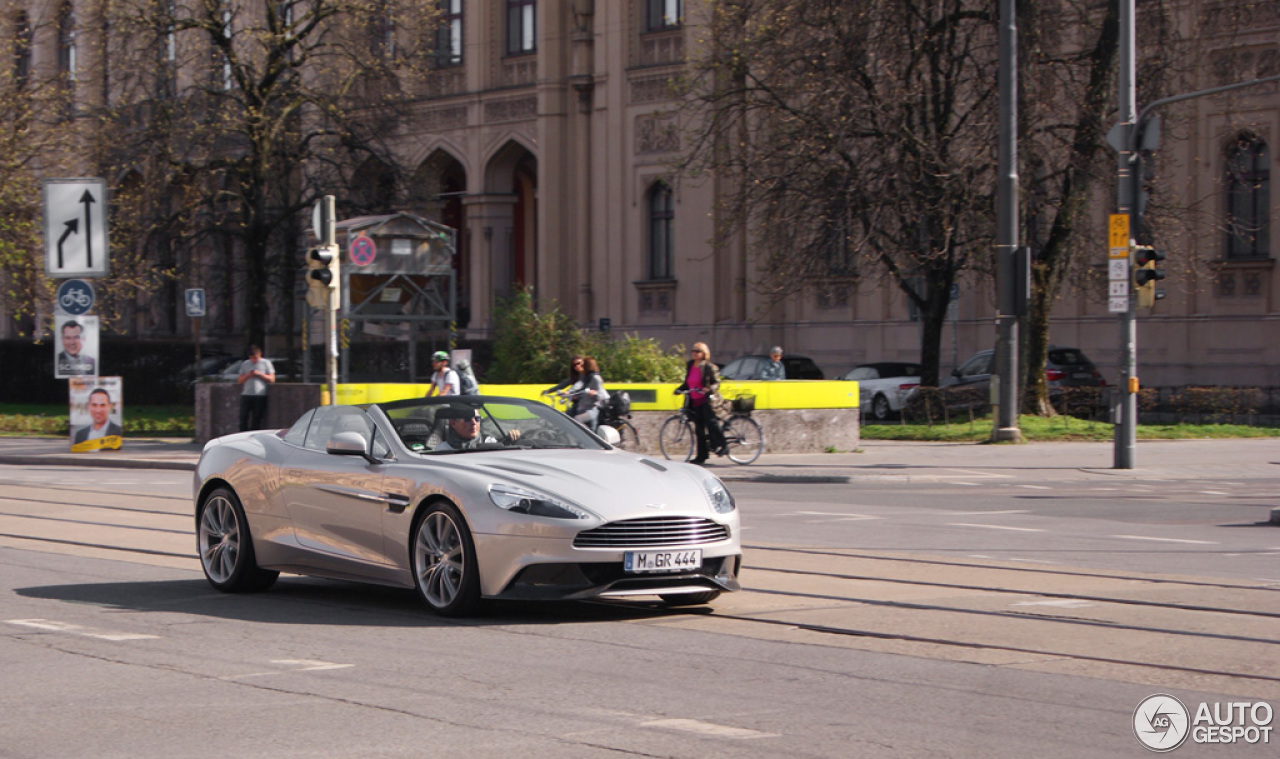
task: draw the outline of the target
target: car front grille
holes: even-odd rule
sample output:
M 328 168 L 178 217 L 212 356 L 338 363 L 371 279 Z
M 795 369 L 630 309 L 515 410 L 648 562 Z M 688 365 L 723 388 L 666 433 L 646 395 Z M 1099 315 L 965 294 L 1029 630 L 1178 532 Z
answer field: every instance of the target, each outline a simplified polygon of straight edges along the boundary
M 709 519 L 693 517 L 652 517 L 611 523 L 578 534 L 574 541 L 575 547 L 630 548 L 689 546 L 718 542 L 729 538 L 728 528 Z

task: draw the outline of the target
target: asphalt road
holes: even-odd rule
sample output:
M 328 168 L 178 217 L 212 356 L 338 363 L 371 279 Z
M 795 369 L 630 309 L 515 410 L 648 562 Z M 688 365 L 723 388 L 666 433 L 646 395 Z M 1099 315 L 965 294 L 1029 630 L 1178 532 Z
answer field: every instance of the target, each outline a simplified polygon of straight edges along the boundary
M 1131 472 L 1108 471 L 1109 447 L 866 446 L 862 454 L 770 459 L 750 468 L 719 466 L 743 509 L 747 562 L 742 593 L 723 596 L 710 608 L 677 611 L 644 604 L 497 605 L 477 619 L 450 622 L 429 616 L 409 592 L 288 576 L 263 595 L 239 597 L 212 592 L 192 556 L 190 473 L 170 470 L 0 464 L 0 656 L 7 686 L 0 693 L 0 757 L 291 756 L 786 756 L 1146 756 L 1133 731 L 1134 709 L 1151 694 L 1171 693 L 1189 705 L 1264 701 L 1279 708 L 1280 528 L 1267 523 L 1275 498 L 1280 445 L 1238 440 L 1227 445 L 1169 444 L 1158 465 Z M 1212 746 L 1186 742 L 1176 756 L 1276 756 L 1276 744 Z M 1151 464 L 1154 454 L 1143 445 L 1137 462 Z

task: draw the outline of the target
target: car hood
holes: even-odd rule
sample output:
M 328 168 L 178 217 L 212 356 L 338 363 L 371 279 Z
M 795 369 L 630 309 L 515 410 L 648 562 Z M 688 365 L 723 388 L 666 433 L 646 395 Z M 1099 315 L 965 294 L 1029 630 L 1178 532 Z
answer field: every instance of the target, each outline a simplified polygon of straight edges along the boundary
M 552 451 L 499 451 L 454 454 L 444 457 L 450 466 L 469 473 L 486 482 L 500 482 L 527 487 L 571 500 L 607 520 L 631 516 L 685 515 L 716 516 L 701 482 L 715 477 L 700 467 L 621 451 L 556 450 Z

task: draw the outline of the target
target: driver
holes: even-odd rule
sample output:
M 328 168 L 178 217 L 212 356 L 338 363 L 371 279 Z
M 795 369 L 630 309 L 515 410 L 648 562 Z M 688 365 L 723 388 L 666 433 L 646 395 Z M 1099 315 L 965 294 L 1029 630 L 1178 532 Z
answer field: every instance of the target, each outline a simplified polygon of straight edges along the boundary
M 490 435 L 480 435 L 482 417 L 479 409 L 461 409 L 451 408 L 442 410 L 438 416 L 448 419 L 448 425 L 443 440 L 433 449 L 438 451 L 461 450 L 473 450 L 484 444 L 495 444 L 501 441 Z M 520 429 L 512 429 L 501 439 L 503 444 L 512 444 L 520 438 Z

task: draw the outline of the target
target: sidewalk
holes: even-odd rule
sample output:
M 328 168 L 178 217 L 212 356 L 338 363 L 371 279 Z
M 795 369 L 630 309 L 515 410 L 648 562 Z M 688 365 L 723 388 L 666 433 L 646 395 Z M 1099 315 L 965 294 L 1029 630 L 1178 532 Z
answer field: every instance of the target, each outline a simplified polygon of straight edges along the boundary
M 1280 476 L 1280 438 L 1215 440 L 1139 441 L 1134 451 L 1134 469 L 1113 469 L 1114 448 L 1111 442 L 1060 442 L 1011 445 L 863 440 L 856 453 L 763 454 L 752 466 L 738 466 L 724 458 L 713 458 L 708 469 L 726 481 L 838 483 L 885 481 L 911 482 L 952 481 L 966 477 L 1046 481 L 1095 480 L 1099 478 L 1182 480 L 1211 479 L 1215 481 Z M 202 446 L 184 438 L 126 438 L 122 450 L 72 454 L 66 438 L 40 437 L 0 437 L 0 464 L 27 466 L 88 466 L 194 470 Z

